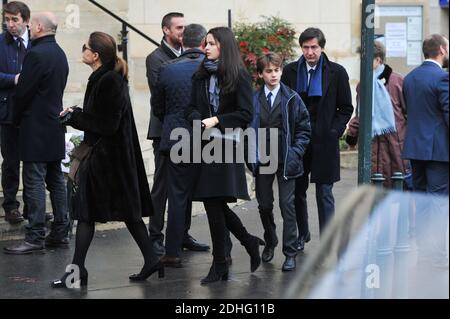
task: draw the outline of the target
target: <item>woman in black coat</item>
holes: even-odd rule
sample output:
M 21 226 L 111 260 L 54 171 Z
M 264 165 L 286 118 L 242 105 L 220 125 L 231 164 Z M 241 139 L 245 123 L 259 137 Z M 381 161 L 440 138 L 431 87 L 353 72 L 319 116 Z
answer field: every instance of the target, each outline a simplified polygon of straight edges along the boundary
M 220 27 L 211 29 L 207 35 L 205 48 L 207 57 L 194 75 L 191 102 L 185 116 L 191 121 L 201 120 L 203 128 L 207 129 L 215 127 L 224 132 L 224 128 L 246 128 L 252 118 L 252 91 L 250 78 L 242 64 L 238 47 L 234 35 L 229 28 Z M 251 272 L 255 271 L 260 264 L 259 245 L 265 245 L 262 240 L 248 233 L 242 224 L 238 216 L 228 207 L 227 202 L 234 202 L 238 199 L 249 199 L 245 174 L 245 167 L 243 163 L 206 163 L 203 157 L 199 172 L 199 177 L 193 199 L 203 201 L 207 213 L 213 246 L 213 263 L 207 276 L 200 282 L 204 284 L 228 279 L 228 265 L 226 261 L 225 244 L 225 229 L 228 228 L 245 247 L 251 258 Z M 223 148 L 223 154 L 231 150 Z
M 163 268 L 154 251 L 142 217 L 152 215 L 152 203 L 133 115 L 128 89 L 126 62 L 116 56 L 116 41 L 106 33 L 95 32 L 90 35 L 88 42 L 83 47 L 83 62 L 92 67 L 93 72 L 89 78 L 84 100 L 84 108 L 66 109 L 60 114 L 67 117 L 65 124 L 85 132 L 83 143 L 93 146 L 90 155 L 82 162 L 78 171 L 76 190 L 73 196 L 72 218 L 78 221 L 77 225 L 75 253 L 72 264 L 79 267 L 80 285 L 87 285 L 87 271 L 85 267 L 85 258 L 95 231 L 95 222 L 123 221 L 137 243 L 144 257 L 145 263 L 140 273 L 130 276 L 130 280 L 144 280 L 158 270 L 161 278 L 164 274 Z M 62 278 L 51 283 L 54 288 L 68 287 L 67 278 L 71 273 L 66 272 Z

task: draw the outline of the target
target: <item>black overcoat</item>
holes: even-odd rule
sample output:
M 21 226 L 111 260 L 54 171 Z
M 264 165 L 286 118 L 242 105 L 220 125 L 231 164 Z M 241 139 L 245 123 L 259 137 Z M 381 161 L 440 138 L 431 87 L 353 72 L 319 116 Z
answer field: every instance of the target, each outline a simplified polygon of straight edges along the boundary
M 54 34 L 31 41 L 33 46 L 25 56 L 20 77 L 14 95 L 14 107 L 13 114 L 15 126 L 20 126 L 19 133 L 19 146 L 20 160 L 27 162 L 52 162 L 62 160 L 65 156 L 65 144 L 64 129 L 59 120 L 59 115 L 62 110 L 63 96 L 69 71 L 66 55 L 56 42 Z
M 73 213 L 73 219 L 101 222 L 114 221 L 140 221 L 142 217 L 151 215 L 153 210 L 151 198 L 131 105 L 128 88 L 128 83 L 124 77 L 107 66 L 103 66 L 90 76 L 85 95 L 83 110 L 77 109 L 67 124 L 85 132 L 85 140 L 89 145 L 94 145 L 91 155 L 81 171 L 80 186 L 85 202 L 84 209 L 75 209 Z
M 348 74 L 342 66 L 329 60 L 324 53 L 322 85 L 323 89 L 323 94 L 317 105 L 316 123 L 313 127 L 310 146 L 312 152 L 311 179 L 312 183 L 330 184 L 340 180 L 340 160 L 339 139 L 344 132 L 353 112 L 353 108 Z M 283 83 L 295 90 L 297 86 L 297 79 L 298 61 L 286 65 L 284 69 L 282 79 Z
M 199 170 L 198 179 L 194 193 L 193 200 L 203 200 L 213 198 L 223 198 L 229 202 L 235 201 L 238 199 L 250 199 L 248 194 L 244 163 L 204 163 L 202 160 L 202 164 L 198 166 Z M 240 69 L 239 75 L 235 90 L 227 94 L 220 93 L 220 102 L 217 116 L 220 122 L 216 127 L 222 131 L 226 128 L 241 128 L 245 129 L 251 121 L 253 112 L 252 101 L 252 90 L 250 77 L 245 69 Z M 209 77 L 194 75 L 191 99 L 191 102 L 185 114 L 189 121 L 205 119 L 211 117 L 211 112 L 208 89 L 209 83 Z

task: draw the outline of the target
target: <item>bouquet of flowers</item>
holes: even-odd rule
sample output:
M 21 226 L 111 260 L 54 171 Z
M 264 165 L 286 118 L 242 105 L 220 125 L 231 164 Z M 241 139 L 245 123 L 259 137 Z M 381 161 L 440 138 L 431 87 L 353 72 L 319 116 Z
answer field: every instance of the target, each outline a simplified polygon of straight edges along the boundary
M 269 52 L 274 52 L 280 55 L 286 63 L 291 61 L 295 56 L 296 36 L 296 32 L 292 25 L 284 19 L 275 16 L 270 17 L 262 16 L 262 22 L 250 24 L 241 23 L 237 23 L 233 29 L 238 41 L 242 58 L 247 69 L 252 77 L 254 84 L 257 85 L 258 78 L 256 68 L 256 62 L 258 57 L 263 54 Z
M 84 132 L 79 132 L 75 133 L 66 133 L 65 136 L 65 157 L 61 162 L 61 168 L 64 174 L 65 173 L 69 173 L 71 161 L 71 154 L 75 147 L 79 145 L 83 140 L 84 136 Z

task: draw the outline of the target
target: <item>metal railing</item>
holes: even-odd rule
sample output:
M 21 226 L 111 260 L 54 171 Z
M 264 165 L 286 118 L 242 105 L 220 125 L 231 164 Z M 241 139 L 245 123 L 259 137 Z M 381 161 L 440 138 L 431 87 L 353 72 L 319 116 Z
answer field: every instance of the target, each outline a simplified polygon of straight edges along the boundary
M 128 28 L 132 30 L 153 44 L 159 46 L 160 44 L 129 23 L 118 16 L 94 0 L 87 0 L 91 3 L 96 6 L 109 15 L 113 18 L 122 23 L 121 38 L 121 43 L 119 46 L 119 51 L 121 51 L 124 60 L 128 62 L 128 47 L 127 49 L 128 43 Z

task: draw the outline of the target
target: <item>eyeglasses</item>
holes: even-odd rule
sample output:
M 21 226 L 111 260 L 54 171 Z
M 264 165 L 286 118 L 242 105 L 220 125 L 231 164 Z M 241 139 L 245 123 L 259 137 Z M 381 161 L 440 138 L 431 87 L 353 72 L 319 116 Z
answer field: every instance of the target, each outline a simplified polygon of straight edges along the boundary
M 87 50 L 92 51 L 90 52 L 95 52 L 90 48 L 85 45 L 87 44 L 83 44 L 82 48 L 82 52 L 86 51 Z

